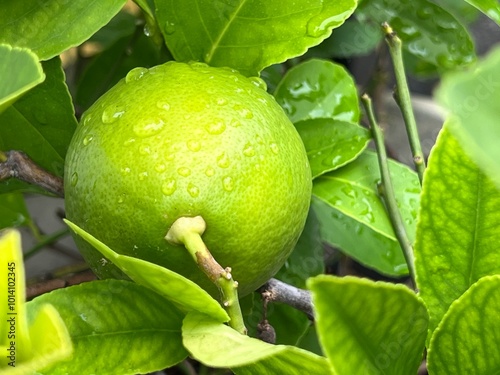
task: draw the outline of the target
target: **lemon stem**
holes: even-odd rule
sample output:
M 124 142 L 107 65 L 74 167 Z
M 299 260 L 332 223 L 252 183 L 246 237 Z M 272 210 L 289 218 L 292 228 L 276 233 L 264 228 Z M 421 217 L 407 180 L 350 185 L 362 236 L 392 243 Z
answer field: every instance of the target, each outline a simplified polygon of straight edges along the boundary
M 230 317 L 229 326 L 242 334 L 247 334 L 242 315 L 237 292 L 238 284 L 232 277 L 231 271 L 230 267 L 223 268 L 214 258 L 201 237 L 206 228 L 206 224 L 204 220 L 200 215 L 195 217 L 182 217 L 176 220 L 169 230 L 165 238 L 171 243 L 184 245 L 199 267 L 206 275 L 218 288 L 221 294 L 221 299 L 222 305 Z

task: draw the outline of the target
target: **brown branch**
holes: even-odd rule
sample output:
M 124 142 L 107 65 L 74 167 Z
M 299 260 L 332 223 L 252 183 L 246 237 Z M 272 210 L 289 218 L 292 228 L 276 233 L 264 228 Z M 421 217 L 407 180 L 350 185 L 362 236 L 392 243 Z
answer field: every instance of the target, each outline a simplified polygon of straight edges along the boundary
M 26 291 L 26 297 L 28 301 L 38 296 L 52 291 L 57 289 L 64 288 L 70 286 L 79 284 L 85 282 L 96 280 L 95 274 L 89 270 L 81 272 L 67 276 L 38 282 L 34 284 L 27 286 Z
M 310 320 L 314 320 L 314 309 L 310 292 L 306 290 L 300 289 L 273 278 L 269 280 L 266 284 L 259 288 L 259 291 L 267 301 L 274 302 L 281 302 L 289 305 L 294 308 L 303 312 L 307 315 Z
M 11 150 L 2 154 L 0 165 L 0 181 L 6 180 L 12 178 L 16 178 L 27 183 L 38 186 L 47 191 L 62 197 L 64 196 L 63 180 L 59 177 L 53 175 L 36 164 L 24 153 L 20 151 Z

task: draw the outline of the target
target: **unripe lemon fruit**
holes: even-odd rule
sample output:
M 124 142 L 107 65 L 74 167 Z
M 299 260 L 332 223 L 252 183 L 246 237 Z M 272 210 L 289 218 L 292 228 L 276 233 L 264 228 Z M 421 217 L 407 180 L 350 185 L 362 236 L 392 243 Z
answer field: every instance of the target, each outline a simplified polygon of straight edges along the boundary
M 203 216 L 207 226 L 203 239 L 216 260 L 224 267 L 231 266 L 234 279 L 238 281 L 240 296 L 256 289 L 274 275 L 284 263 L 296 243 L 305 223 L 311 196 L 311 174 L 304 146 L 296 130 L 274 98 L 265 91 L 265 84 L 258 78 L 247 78 L 232 69 L 209 67 L 205 64 L 169 62 L 149 69 L 137 67 L 105 94 L 84 114 L 71 142 L 67 155 L 65 174 L 66 213 L 69 219 L 117 252 L 150 261 L 183 275 L 215 295 L 216 290 L 183 246 L 170 244 L 164 237 L 173 223 L 180 217 Z M 102 278 L 123 276 L 119 270 L 80 238 L 75 238 L 82 253 L 96 274 Z

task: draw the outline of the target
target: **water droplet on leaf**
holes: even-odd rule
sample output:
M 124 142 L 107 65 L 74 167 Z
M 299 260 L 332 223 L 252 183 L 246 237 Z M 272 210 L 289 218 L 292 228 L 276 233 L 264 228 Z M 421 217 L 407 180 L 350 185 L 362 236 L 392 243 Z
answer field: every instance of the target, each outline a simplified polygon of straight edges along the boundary
M 165 34 L 170 35 L 172 35 L 176 30 L 176 25 L 174 22 L 168 21 L 165 24 L 164 30 Z

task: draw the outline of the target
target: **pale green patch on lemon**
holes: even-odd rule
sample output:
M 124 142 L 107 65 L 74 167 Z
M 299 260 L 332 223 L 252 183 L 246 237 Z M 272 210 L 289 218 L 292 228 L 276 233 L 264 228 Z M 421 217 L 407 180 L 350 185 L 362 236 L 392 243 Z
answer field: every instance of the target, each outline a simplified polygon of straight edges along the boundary
M 276 273 L 291 252 L 304 226 L 311 197 L 311 173 L 303 143 L 295 129 L 281 108 L 265 90 L 265 84 L 258 78 L 247 78 L 229 68 L 213 68 L 201 63 L 184 63 L 170 62 L 150 69 L 136 68 L 104 95 L 85 113 L 68 150 L 65 174 L 66 212 L 69 219 L 119 253 L 151 261 L 186 276 L 212 293 L 216 292 L 215 288 L 198 268 L 185 248 L 168 243 L 164 238 L 173 222 L 180 217 L 202 216 L 207 224 L 203 239 L 217 261 L 224 267 L 232 267 L 234 279 L 238 281 L 240 296 L 253 291 Z M 120 271 L 83 240 L 76 238 L 79 248 L 99 277 L 122 277 Z

